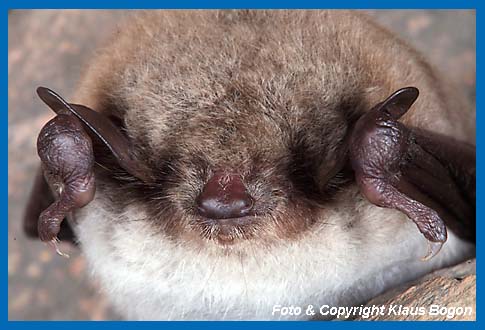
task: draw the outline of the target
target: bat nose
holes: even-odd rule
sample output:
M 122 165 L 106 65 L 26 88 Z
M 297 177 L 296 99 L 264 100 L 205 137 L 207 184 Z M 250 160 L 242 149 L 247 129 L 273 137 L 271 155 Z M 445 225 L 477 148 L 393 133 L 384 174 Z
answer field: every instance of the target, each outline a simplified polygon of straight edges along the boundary
M 205 185 L 202 192 L 196 200 L 199 213 L 206 218 L 215 219 L 227 219 L 238 218 L 250 215 L 253 208 L 254 202 L 253 198 L 249 195 L 244 184 L 239 175 L 222 171 L 219 171 L 214 174 Z

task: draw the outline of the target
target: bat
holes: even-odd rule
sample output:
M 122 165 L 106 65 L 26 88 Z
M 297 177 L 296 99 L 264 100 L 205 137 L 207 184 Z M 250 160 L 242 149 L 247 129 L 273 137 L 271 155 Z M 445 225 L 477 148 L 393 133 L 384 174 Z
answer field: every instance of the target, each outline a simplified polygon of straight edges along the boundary
M 71 103 L 52 90 L 41 86 L 36 93 L 57 115 L 42 128 L 37 143 L 41 165 L 23 223 L 28 234 L 55 245 L 58 238 L 77 242 L 114 307 L 127 319 L 147 320 L 188 319 L 309 319 L 311 315 L 284 315 L 275 311 L 273 306 L 353 306 L 364 302 L 391 287 L 475 255 L 475 158 L 473 114 L 457 93 L 409 46 L 359 13 L 344 11 L 159 11 L 143 13 L 129 19 L 115 37 L 92 60 Z

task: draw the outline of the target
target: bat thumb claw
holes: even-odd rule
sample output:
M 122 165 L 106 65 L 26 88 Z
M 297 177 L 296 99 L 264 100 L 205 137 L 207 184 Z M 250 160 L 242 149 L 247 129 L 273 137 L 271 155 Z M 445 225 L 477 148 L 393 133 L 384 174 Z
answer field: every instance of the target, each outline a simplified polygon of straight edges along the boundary
M 428 251 L 426 255 L 420 259 L 423 261 L 428 261 L 437 255 L 440 251 L 441 250 L 444 243 L 442 242 L 434 242 L 428 241 Z
M 70 258 L 69 254 L 65 253 L 60 250 L 59 245 L 60 242 L 56 235 L 50 242 L 49 240 L 49 245 L 51 245 L 55 250 L 57 254 L 65 258 Z

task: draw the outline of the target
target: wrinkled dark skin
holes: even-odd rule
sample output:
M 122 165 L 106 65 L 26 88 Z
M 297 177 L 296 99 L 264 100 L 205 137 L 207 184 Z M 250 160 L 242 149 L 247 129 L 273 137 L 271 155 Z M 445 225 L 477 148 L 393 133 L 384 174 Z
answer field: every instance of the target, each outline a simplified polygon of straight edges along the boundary
M 39 156 L 41 160 L 43 173 L 52 190 L 59 195 L 57 200 L 41 213 L 38 224 L 38 234 L 40 239 L 44 241 L 50 241 L 56 237 L 60 230 L 61 221 L 73 210 L 85 206 L 94 198 L 95 189 L 93 168 L 94 158 L 91 140 L 78 119 L 71 115 L 59 114 L 45 125 L 39 134 L 37 147 Z
M 431 244 L 428 257 L 436 255 L 447 238 L 447 226 L 464 239 L 475 242 L 475 147 L 448 137 L 406 126 L 397 121 L 407 112 L 418 96 L 418 89 L 411 87 L 401 89 L 360 117 L 351 132 L 348 149 L 350 162 L 355 174 L 355 179 L 364 197 L 377 206 L 399 210 L 409 217 Z M 38 234 L 42 241 L 52 240 L 58 235 L 61 222 L 68 213 L 89 203 L 94 198 L 93 150 L 90 137 L 100 139 L 110 150 L 123 168 L 143 181 L 150 181 L 150 176 L 142 164 L 136 163 L 129 143 L 109 119 L 86 107 L 67 103 L 55 93 L 45 88 L 38 88 L 39 96 L 59 115 L 44 126 L 38 138 L 38 150 L 45 176 L 51 187 L 64 187 L 58 199 L 41 214 L 38 223 Z
M 447 239 L 447 231 L 445 223 L 460 236 L 470 241 L 475 241 L 475 148 L 469 144 L 427 131 L 408 127 L 398 121 L 407 111 L 418 96 L 418 90 L 411 87 L 400 90 L 362 116 L 354 127 L 350 141 L 350 157 L 356 180 L 362 193 L 371 203 L 382 207 L 396 209 L 407 215 L 417 226 L 420 231 L 431 243 L 428 257 L 435 255 Z

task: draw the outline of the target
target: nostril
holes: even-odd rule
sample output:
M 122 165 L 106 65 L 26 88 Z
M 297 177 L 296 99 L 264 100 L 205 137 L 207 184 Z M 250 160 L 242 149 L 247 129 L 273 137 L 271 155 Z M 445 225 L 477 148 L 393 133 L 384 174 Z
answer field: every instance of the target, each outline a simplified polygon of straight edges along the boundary
M 197 199 L 198 210 L 201 215 L 208 218 L 217 219 L 223 219 L 236 218 L 250 215 L 254 205 L 254 199 L 248 194 L 244 185 L 239 175 L 223 172 L 216 172 L 213 176 L 205 185 L 202 192 Z
M 252 208 L 253 204 L 254 203 L 250 202 L 251 197 L 247 197 L 247 199 L 229 199 L 221 200 L 214 198 L 198 198 L 198 207 L 199 213 L 205 217 L 213 219 L 223 219 L 236 218 L 245 216 L 250 215 Z
M 246 212 L 251 211 L 254 205 L 254 200 L 251 196 L 247 195 L 245 199 L 242 199 L 241 211 Z

